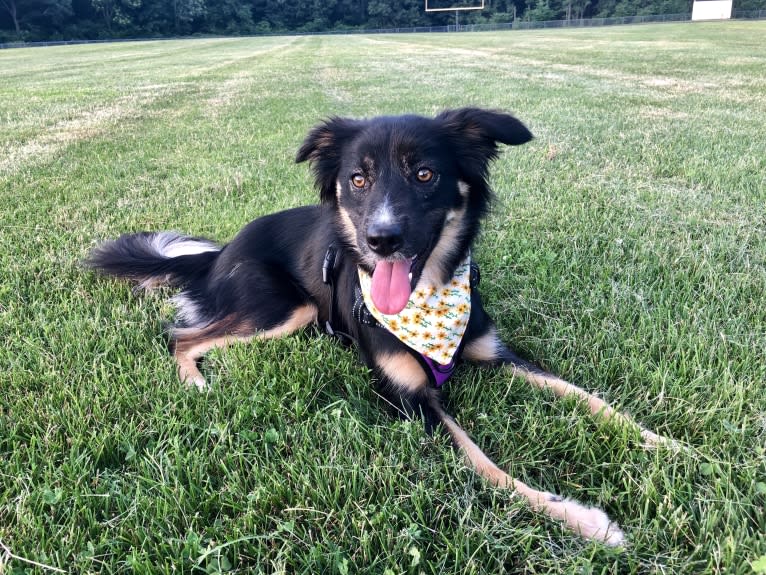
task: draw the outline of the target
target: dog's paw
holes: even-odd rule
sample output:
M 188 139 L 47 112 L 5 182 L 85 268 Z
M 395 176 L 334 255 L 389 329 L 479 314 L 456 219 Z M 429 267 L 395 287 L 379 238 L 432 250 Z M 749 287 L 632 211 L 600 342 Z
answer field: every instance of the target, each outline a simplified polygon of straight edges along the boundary
M 623 546 L 625 539 L 624 534 L 615 522 L 611 521 L 604 511 L 594 507 L 587 507 L 574 500 L 568 499 L 563 502 L 573 509 L 568 512 L 567 522 L 571 524 L 576 532 L 578 532 L 583 536 L 590 539 L 598 540 L 609 546 Z
M 201 393 L 204 393 L 210 391 L 210 387 L 206 380 L 202 377 L 196 376 L 188 376 L 183 381 L 184 385 L 189 389 L 195 389 Z
M 547 501 L 541 504 L 551 516 L 562 521 L 575 532 L 586 538 L 596 540 L 610 546 L 623 546 L 625 541 L 625 535 L 616 523 L 610 520 L 608 516 L 601 509 L 586 506 L 573 499 L 565 499 L 555 494 L 547 493 Z
M 680 452 L 686 449 L 682 444 L 674 440 L 661 435 L 659 435 L 645 428 L 640 427 L 640 432 L 642 440 L 642 447 L 647 450 L 652 449 L 664 448 L 669 449 L 674 452 Z

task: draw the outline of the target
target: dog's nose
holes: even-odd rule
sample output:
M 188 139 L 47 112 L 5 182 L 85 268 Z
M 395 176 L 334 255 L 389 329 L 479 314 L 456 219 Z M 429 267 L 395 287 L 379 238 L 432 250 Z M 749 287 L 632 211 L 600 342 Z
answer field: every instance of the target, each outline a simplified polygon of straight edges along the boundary
M 403 234 L 401 226 L 397 223 L 379 223 L 373 222 L 368 226 L 366 239 L 369 246 L 374 252 L 382 256 L 388 256 L 400 249 L 403 243 Z

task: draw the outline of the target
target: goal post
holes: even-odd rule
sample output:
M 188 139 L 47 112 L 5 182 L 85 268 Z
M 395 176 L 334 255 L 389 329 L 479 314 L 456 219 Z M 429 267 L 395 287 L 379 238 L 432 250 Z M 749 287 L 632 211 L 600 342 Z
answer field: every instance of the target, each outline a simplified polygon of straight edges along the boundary
M 431 6 L 429 6 L 429 0 L 425 0 L 425 12 L 452 12 L 474 10 L 481 10 L 485 8 L 485 0 L 481 0 L 480 3 L 472 5 L 454 5 L 446 7 L 434 7 L 434 0 L 431 0 Z

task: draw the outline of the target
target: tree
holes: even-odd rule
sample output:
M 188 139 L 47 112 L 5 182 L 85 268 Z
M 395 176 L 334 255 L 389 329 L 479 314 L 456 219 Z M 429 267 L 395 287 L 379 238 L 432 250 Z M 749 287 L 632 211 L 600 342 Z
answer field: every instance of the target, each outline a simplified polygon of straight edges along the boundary
M 252 4 L 246 0 L 209 0 L 205 12 L 204 26 L 206 31 L 222 34 L 242 34 L 251 33 L 255 26 L 253 21 Z
M 110 35 L 112 34 L 112 24 L 116 10 L 118 0 L 91 0 L 94 9 L 102 14 L 106 27 Z
M 205 0 L 172 0 L 174 30 L 176 34 L 182 34 L 182 26 L 191 22 L 196 18 L 205 14 Z
M 18 16 L 18 8 L 15 0 L 0 0 L 0 6 L 6 10 L 10 16 L 14 25 L 15 31 L 18 36 L 21 36 L 21 31 Z
M 332 22 L 336 25 L 349 25 L 353 26 L 364 25 L 367 19 L 367 0 L 337 0 L 332 14 L 330 17 Z
M 112 24 L 114 23 L 126 28 L 132 22 L 132 12 L 141 7 L 141 0 L 91 0 L 94 9 L 102 14 L 109 36 L 113 36 L 113 31 Z
M 368 10 L 368 15 L 367 26 L 374 28 L 411 27 L 423 25 L 427 25 L 431 23 L 426 17 L 424 11 L 424 4 L 422 0 L 368 0 L 367 6 Z
M 556 0 L 539 0 L 530 4 L 530 8 L 525 13 L 526 19 L 530 20 L 541 21 L 556 20 L 561 18 L 563 14 L 560 2 Z
M 567 20 L 578 19 L 582 19 L 584 16 L 586 11 L 590 6 L 592 2 L 589 0 L 565 0 L 564 5 Z
M 10 15 L 16 36 L 21 37 L 23 33 L 31 31 L 33 36 L 47 37 L 50 33 L 61 29 L 65 23 L 73 14 L 71 0 L 0 0 L 0 6 Z
M 38 0 L 29 2 L 33 9 L 28 17 L 39 27 L 45 29 L 53 29 L 57 30 L 61 29 L 67 20 L 73 15 L 72 4 L 71 0 Z

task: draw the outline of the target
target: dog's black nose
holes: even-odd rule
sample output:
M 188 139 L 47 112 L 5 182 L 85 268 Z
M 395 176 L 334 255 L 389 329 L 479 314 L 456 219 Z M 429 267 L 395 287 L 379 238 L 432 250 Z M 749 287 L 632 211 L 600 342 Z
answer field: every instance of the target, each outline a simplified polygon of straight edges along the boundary
M 391 255 L 401 248 L 403 241 L 403 234 L 401 226 L 397 223 L 372 223 L 368 226 L 367 233 L 367 242 L 370 248 L 376 253 L 383 256 Z

